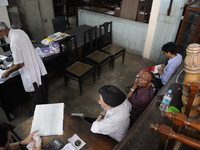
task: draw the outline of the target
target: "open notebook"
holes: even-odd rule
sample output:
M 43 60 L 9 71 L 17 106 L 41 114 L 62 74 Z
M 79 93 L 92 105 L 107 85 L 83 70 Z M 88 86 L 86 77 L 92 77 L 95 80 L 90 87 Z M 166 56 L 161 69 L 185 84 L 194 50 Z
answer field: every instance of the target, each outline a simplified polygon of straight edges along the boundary
M 59 135 L 63 135 L 63 131 L 64 113 L 64 103 L 54 103 L 56 104 L 52 104 L 36 105 L 34 116 L 31 128 L 31 133 L 34 131 L 39 130 L 37 133 L 37 135 L 42 136 L 48 136 Z

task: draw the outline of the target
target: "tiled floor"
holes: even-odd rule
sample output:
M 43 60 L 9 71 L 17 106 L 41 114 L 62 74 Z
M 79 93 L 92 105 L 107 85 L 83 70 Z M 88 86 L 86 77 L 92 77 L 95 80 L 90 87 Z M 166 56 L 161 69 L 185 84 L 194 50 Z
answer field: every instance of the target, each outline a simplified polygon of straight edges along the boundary
M 139 71 L 143 69 L 151 66 L 156 65 L 156 63 L 137 55 L 132 54 L 127 51 L 125 55 L 125 60 L 124 64 L 120 63 L 122 62 L 121 57 L 117 58 L 115 62 L 115 66 L 114 70 L 109 70 L 108 64 L 103 66 L 101 75 L 99 80 L 96 81 L 94 85 L 93 82 L 92 75 L 86 79 L 83 83 L 83 95 L 79 95 L 79 87 L 78 82 L 73 80 L 69 80 L 67 86 L 64 86 L 64 78 L 60 78 L 50 85 L 49 90 L 49 102 L 52 103 L 64 102 L 66 108 L 71 110 L 71 112 L 82 113 L 86 116 L 96 117 L 98 113 L 102 111 L 101 107 L 98 103 L 99 98 L 98 89 L 102 86 L 109 84 L 114 85 L 118 87 L 125 93 L 125 86 L 132 84 L 136 75 Z M 20 124 L 29 118 L 25 114 L 34 108 L 33 104 L 31 100 L 26 100 L 21 104 L 11 111 L 11 114 L 15 116 L 13 120 L 10 122 L 6 119 L 5 115 L 2 109 L 0 107 L 0 122 L 6 122 L 12 124 L 16 126 Z

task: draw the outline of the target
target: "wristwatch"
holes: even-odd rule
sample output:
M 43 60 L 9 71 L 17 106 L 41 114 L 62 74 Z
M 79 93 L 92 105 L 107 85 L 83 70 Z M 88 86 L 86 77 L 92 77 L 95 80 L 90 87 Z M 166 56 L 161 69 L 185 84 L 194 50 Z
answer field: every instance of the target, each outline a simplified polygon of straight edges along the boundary
M 100 114 L 97 116 L 101 115 L 102 117 L 103 119 L 104 117 L 104 115 Z
M 19 141 L 19 146 L 22 147 L 21 141 Z
M 134 92 L 134 89 L 130 88 L 130 90 Z

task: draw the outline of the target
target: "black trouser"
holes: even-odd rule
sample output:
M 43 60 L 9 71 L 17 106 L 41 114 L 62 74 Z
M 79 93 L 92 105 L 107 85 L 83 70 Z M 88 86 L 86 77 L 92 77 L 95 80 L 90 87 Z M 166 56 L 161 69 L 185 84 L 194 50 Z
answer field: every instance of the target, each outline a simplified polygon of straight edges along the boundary
M 33 102 L 35 105 L 40 104 L 47 104 L 48 102 L 48 97 L 45 86 L 45 79 L 43 78 L 46 78 L 42 76 L 41 78 L 42 84 L 38 86 L 36 82 L 33 83 L 33 84 L 35 91 L 29 93 L 31 96 L 31 98 Z
M 97 118 L 95 118 L 85 117 L 84 119 L 88 122 L 92 124 Z

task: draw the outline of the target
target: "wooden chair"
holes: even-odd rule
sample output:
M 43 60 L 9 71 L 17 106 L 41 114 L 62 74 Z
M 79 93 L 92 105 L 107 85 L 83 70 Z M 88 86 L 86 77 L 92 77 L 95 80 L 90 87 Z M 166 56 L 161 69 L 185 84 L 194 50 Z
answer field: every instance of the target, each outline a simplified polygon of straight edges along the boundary
M 62 16 L 58 16 L 52 19 L 53 27 L 54 28 L 54 32 L 60 32 L 58 31 L 62 32 L 66 31 L 72 28 L 70 28 L 70 23 L 69 22 L 65 20 L 65 16 L 64 15 Z
M 120 56 L 122 56 L 122 64 L 124 63 L 125 49 L 125 48 L 117 46 L 112 44 L 112 21 L 110 22 L 106 22 L 98 27 L 100 27 L 100 49 L 104 52 L 108 53 L 112 55 L 112 69 L 114 69 L 114 60 Z M 102 33 L 104 30 L 104 34 Z M 103 43 L 103 39 L 104 37 L 104 41 Z
M 10 50 L 10 44 L 6 43 L 3 39 L 0 39 L 1 44 L 0 45 L 0 46 L 3 50 L 5 52 Z
M 97 49 L 97 27 L 95 26 L 96 27 L 92 27 L 83 32 L 84 36 L 84 49 L 85 61 L 90 63 L 94 65 L 98 68 L 98 79 L 100 78 L 101 68 L 104 65 L 109 62 L 110 63 L 109 67 L 111 70 L 112 56 L 112 55 L 102 52 L 98 50 Z M 89 39 L 89 43 L 88 41 Z
M 62 61 L 63 59 L 63 64 L 67 64 L 63 66 L 64 68 L 65 84 L 65 86 L 68 80 L 68 77 L 79 82 L 80 93 L 82 96 L 82 83 L 85 78 L 87 78 L 90 73 L 93 73 L 93 81 L 95 84 L 95 67 L 89 64 L 83 63 L 79 61 L 79 57 L 77 49 L 76 37 L 74 34 L 73 36 L 69 36 L 67 37 L 63 40 L 59 42 L 60 47 L 61 51 Z M 75 56 L 74 58 L 73 52 L 73 46 L 74 48 Z

